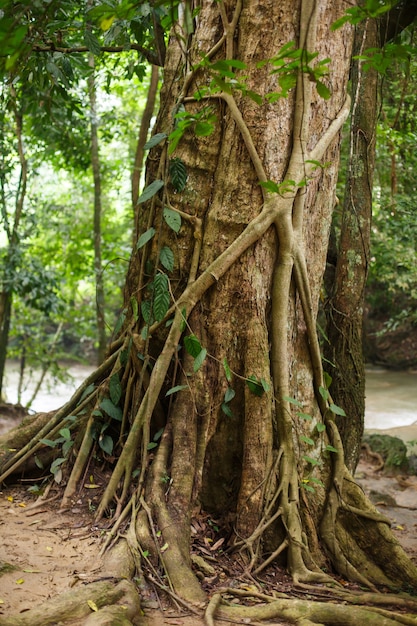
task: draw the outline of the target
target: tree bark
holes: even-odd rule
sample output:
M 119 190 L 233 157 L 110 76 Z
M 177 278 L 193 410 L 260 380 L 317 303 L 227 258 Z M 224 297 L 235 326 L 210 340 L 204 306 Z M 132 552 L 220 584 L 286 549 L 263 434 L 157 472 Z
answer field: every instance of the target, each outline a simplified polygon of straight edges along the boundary
M 358 463 L 364 426 L 365 400 L 365 373 L 363 356 L 362 329 L 366 281 L 368 272 L 372 205 L 372 196 L 377 117 L 378 83 L 378 74 L 372 67 L 364 72 L 362 60 L 353 60 L 351 76 L 353 97 L 351 119 L 348 168 L 335 272 L 327 280 L 330 296 L 325 308 L 327 319 L 327 341 L 324 350 L 328 361 L 327 369 L 332 379 L 331 392 L 336 404 L 344 409 L 346 416 L 338 416 L 336 420 L 343 442 L 347 467 L 353 473 Z M 379 47 L 378 23 L 369 19 L 356 26 L 353 51 L 355 56 L 361 55 L 365 49 Z
M 201 603 L 206 599 L 190 561 L 190 520 L 202 510 L 217 518 L 223 530 L 230 529 L 229 549 L 239 553 L 247 574 L 256 576 L 275 559 L 283 557 L 295 584 L 335 583 L 326 570 L 374 589 L 379 585 L 417 587 L 417 572 L 392 535 L 383 516 L 367 500 L 346 469 L 342 442 L 335 421 L 336 408 L 324 382 L 316 323 L 337 180 L 340 130 L 350 111 L 347 91 L 352 35 L 349 24 L 333 33 L 329 26 L 344 13 L 345 2 L 280 1 L 203 3 L 194 24 L 187 18 L 174 27 L 168 50 L 154 145 L 148 157 L 147 183 L 138 214 L 138 232 L 126 282 L 122 327 L 107 359 L 83 398 L 81 391 L 12 458 L 3 463 L 2 481 L 54 434 L 68 415 L 77 417 L 83 439 L 72 461 L 62 504 L 70 504 L 93 448 L 94 432 L 104 425 L 113 427 L 114 465 L 96 514 L 99 519 L 116 500 L 115 518 L 133 515 L 136 542 L 152 546 L 152 556 L 164 569 L 172 591 L 186 603 Z M 298 42 L 283 55 L 285 70 L 272 60 L 292 40 Z M 321 71 L 326 58 L 332 58 L 327 77 Z M 279 93 L 291 81 L 287 98 Z

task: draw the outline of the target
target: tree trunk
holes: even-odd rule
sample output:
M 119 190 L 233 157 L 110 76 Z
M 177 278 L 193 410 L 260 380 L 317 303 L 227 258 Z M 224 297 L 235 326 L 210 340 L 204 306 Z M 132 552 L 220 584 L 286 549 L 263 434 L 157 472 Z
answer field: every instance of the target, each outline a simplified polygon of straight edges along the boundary
M 90 106 L 91 134 L 91 161 L 94 185 L 93 238 L 94 236 L 94 264 L 96 295 L 96 317 L 98 346 L 97 351 L 97 361 L 99 365 L 104 359 L 107 345 L 105 319 L 105 299 L 103 279 L 102 256 L 102 235 L 101 230 L 102 208 L 102 193 L 98 131 L 97 102 L 94 65 L 94 54 L 89 54 L 89 64 L 92 69 L 92 73 L 88 80 L 88 89 Z
M 136 540 L 158 559 L 176 596 L 192 604 L 206 599 L 190 562 L 190 520 L 203 509 L 217 518 L 226 536 L 229 527 L 229 548 L 240 553 L 247 573 L 257 576 L 271 561 L 283 557 L 295 583 L 335 583 L 325 569 L 364 585 L 417 586 L 417 572 L 388 529 L 387 522 L 367 500 L 346 469 L 342 442 L 334 419 L 338 411 L 324 382 L 316 323 L 338 173 L 339 131 L 349 112 L 347 92 L 352 36 L 349 24 L 333 32 L 329 26 L 344 13 L 345 2 L 239 1 L 204 3 L 193 24 L 187 11 L 172 33 L 166 61 L 160 109 L 147 168 L 147 186 L 139 200 L 138 232 L 125 287 L 125 304 L 119 337 L 110 348 L 110 356 L 93 377 L 97 383 L 93 391 L 87 383 L 61 411 L 37 432 L 31 442 L 3 463 L 2 481 L 57 431 L 67 415 L 79 415 L 83 439 L 71 464 L 62 504 L 68 506 L 75 494 L 99 432 L 112 432 L 115 463 L 96 514 L 99 519 L 116 499 L 116 519 L 131 512 L 136 520 Z M 324 71 L 330 56 L 329 76 Z
M 377 114 L 378 75 L 373 67 L 364 72 L 362 60 L 353 60 L 351 76 L 353 98 L 350 133 L 348 169 L 336 266 L 332 282 L 328 287 L 330 294 L 326 307 L 328 341 L 325 345 L 325 354 L 330 364 L 327 369 L 332 379 L 331 391 L 335 401 L 343 408 L 347 416 L 337 417 L 336 421 L 344 445 L 346 465 L 353 473 L 358 463 L 364 426 L 365 400 L 365 376 L 363 356 L 362 331 L 365 291 L 369 260 L 370 232 L 372 209 L 372 196 Z M 374 20 L 369 19 L 355 26 L 354 56 L 362 55 L 364 50 L 379 47 L 378 23 Z

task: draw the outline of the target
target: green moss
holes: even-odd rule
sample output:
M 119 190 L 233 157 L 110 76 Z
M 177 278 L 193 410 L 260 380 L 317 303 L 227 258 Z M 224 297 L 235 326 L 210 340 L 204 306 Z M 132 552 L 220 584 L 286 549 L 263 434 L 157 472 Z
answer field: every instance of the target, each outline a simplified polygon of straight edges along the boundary
M 401 439 L 387 435 L 377 434 L 373 434 L 364 436 L 364 442 L 370 446 L 371 450 L 379 454 L 384 461 L 384 472 L 389 473 L 396 472 L 405 472 L 408 470 L 407 449 L 406 445 Z

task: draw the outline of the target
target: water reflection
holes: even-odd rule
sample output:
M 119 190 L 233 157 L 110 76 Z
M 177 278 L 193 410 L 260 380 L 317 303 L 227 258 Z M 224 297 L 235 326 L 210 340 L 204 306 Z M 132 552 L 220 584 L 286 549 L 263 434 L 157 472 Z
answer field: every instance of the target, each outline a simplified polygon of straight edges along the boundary
M 67 367 L 69 376 L 67 382 L 56 381 L 50 376 L 46 376 L 41 388 L 30 408 L 34 412 L 46 412 L 60 408 L 71 396 L 78 387 L 94 369 L 93 367 L 88 365 L 73 364 Z M 19 370 L 18 363 L 7 361 L 6 372 L 4 386 L 6 401 L 13 404 L 17 403 L 18 394 Z M 25 383 L 22 392 L 21 404 L 24 405 L 31 400 L 38 378 L 39 380 L 39 373 L 35 372 L 33 378 Z
M 401 426 L 406 426 L 417 422 L 417 372 L 399 372 L 374 368 L 366 370 L 366 402 L 365 427 L 369 429 L 383 429 Z
M 369 429 L 383 429 L 401 426 L 406 426 L 417 422 L 417 372 L 393 372 L 376 368 L 368 368 L 366 374 L 366 404 L 365 427 Z M 59 408 L 64 402 L 68 400 L 79 385 L 93 370 L 92 366 L 75 364 L 70 366 L 68 370 L 71 377 L 67 383 L 54 382 L 50 377 L 45 381 L 31 408 L 35 411 L 40 412 L 53 410 Z M 17 403 L 18 369 L 18 363 L 8 362 L 5 389 L 7 401 L 11 403 Z M 33 392 L 35 382 L 28 384 L 22 395 L 22 404 L 29 400 Z

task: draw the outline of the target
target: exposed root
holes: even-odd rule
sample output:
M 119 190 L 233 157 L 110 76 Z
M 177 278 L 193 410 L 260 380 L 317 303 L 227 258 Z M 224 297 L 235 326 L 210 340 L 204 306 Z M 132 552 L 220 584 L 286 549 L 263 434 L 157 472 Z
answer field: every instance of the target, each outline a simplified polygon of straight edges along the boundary
M 36 607 L 14 617 L 0 617 L 0 626 L 43 626 L 54 623 L 63 623 L 77 619 L 87 618 L 93 611 L 99 613 L 107 607 L 115 605 L 113 610 L 128 620 L 132 619 L 140 610 L 139 598 L 133 584 L 125 579 L 114 585 L 112 581 L 102 582 L 95 582 L 60 595 Z M 98 624 L 97 620 L 87 624 Z M 124 622 L 130 625 L 130 621 Z
M 382 615 L 380 611 L 370 608 L 366 609 L 348 605 L 318 602 L 309 600 L 291 599 L 279 599 L 267 604 L 252 606 L 221 606 L 218 610 L 217 615 L 220 619 L 245 620 L 266 620 L 283 619 L 295 624 L 312 624 L 316 626 L 322 624 L 348 626 L 395 626 L 399 624 L 415 625 L 416 621 L 410 616 L 399 614 Z

